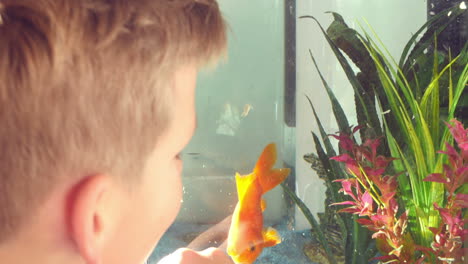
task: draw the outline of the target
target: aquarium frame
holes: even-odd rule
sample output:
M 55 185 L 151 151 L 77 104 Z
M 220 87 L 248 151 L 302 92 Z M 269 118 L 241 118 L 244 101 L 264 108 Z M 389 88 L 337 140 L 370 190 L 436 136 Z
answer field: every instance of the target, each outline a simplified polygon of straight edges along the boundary
M 284 58 L 285 63 L 284 64 L 284 119 L 285 124 L 289 127 L 296 127 L 296 0 L 285 0 L 284 13 L 284 43 L 285 47 Z

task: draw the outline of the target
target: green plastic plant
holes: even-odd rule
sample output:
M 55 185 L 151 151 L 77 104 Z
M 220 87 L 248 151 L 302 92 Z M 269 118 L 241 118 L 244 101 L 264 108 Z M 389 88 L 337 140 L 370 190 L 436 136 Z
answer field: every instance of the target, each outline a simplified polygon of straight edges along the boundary
M 405 172 L 398 179 L 404 207 L 409 210 L 410 230 L 419 245 L 429 246 L 432 241 L 432 234 L 429 228 L 438 226 L 439 220 L 437 211 L 433 206 L 434 201 L 440 204 L 444 204 L 444 190 L 442 184 L 435 182 L 425 182 L 423 178 L 432 173 L 438 173 L 442 171 L 444 160 L 444 156 L 436 156 L 436 151 L 443 148 L 450 135 L 449 130 L 446 126 L 441 126 L 441 121 L 447 121 L 454 118 L 455 111 L 468 81 L 468 68 L 466 50 L 451 61 L 440 70 L 438 61 L 434 61 L 431 80 L 428 85 L 419 96 L 415 93 L 419 90 L 413 88 L 401 68 L 389 59 L 388 51 L 383 52 L 373 40 L 367 35 L 363 42 L 373 59 L 376 66 L 383 94 L 378 97 L 387 100 L 387 107 L 380 110 L 390 113 L 383 117 L 386 137 L 391 156 L 397 158 L 394 165 L 396 171 Z M 449 80 L 448 86 L 448 111 L 442 117 L 440 96 L 441 92 L 440 79 L 447 76 Z M 452 80 L 452 66 L 459 60 L 464 60 L 464 68 L 458 74 L 458 79 Z M 434 58 L 438 58 L 436 50 Z
M 358 223 L 372 231 L 372 238 L 376 240 L 378 249 L 382 256 L 374 258 L 389 263 L 423 263 L 427 259 L 433 263 L 442 264 L 465 263 L 465 249 L 462 244 L 468 239 L 468 231 L 465 227 L 466 219 L 462 218 L 468 207 L 468 194 L 463 193 L 462 187 L 468 185 L 468 132 L 458 120 L 454 119 L 447 126 L 456 142 L 457 148 L 446 142 L 446 151 L 439 152 L 448 156 L 448 162 L 444 164 L 443 173 L 433 173 L 427 176 L 424 181 L 441 183 L 444 187 L 446 202 L 442 208 L 436 201 L 433 206 L 438 212 L 438 218 L 443 219 L 437 228 L 429 228 L 433 234 L 433 240 L 430 248 L 417 245 L 408 231 L 408 210 L 400 209 L 396 198 L 399 194 L 396 175 L 387 175 L 387 167 L 394 159 L 377 154 L 377 149 L 380 144 L 380 139 L 366 139 L 364 143 L 358 145 L 351 139 L 352 134 L 341 133 L 332 136 L 339 140 L 340 147 L 346 152 L 331 159 L 344 163 L 347 174 L 353 177 L 335 180 L 343 185 L 340 191 L 352 198 L 352 199 L 332 205 L 346 205 L 338 212 L 349 213 L 359 216 Z M 353 134 L 358 131 L 360 127 L 353 129 Z
M 451 22 L 467 10 L 451 9 L 452 17 L 442 13 L 426 23 L 410 40 L 405 47 L 399 63 L 395 62 L 384 48 L 380 48 L 367 33 L 363 36 L 353 29 L 349 28 L 339 14 L 332 13 L 335 19 L 326 31 L 314 17 L 304 16 L 316 21 L 346 74 L 355 93 L 355 103 L 358 122 L 364 126 L 359 132 L 361 139 L 381 137 L 382 143 L 378 149 L 378 153 L 399 158 L 390 169 L 395 173 L 405 172 L 398 177 L 401 207 L 408 209 L 409 232 L 418 245 L 430 247 L 433 237 L 430 228 L 439 226 L 439 213 L 432 205 L 433 201 L 443 205 L 445 201 L 443 187 L 440 183 L 425 182 L 424 178 L 431 173 L 441 172 L 444 156 L 436 156 L 435 149 L 443 149 L 445 141 L 449 139 L 449 129 L 439 124 L 444 120 L 449 120 L 456 115 L 457 106 L 464 94 L 468 77 L 468 55 L 466 47 L 453 59 L 451 54 L 439 53 L 433 43 L 439 33 Z M 336 215 L 336 211 L 330 210 L 343 235 L 346 263 L 364 263 L 375 254 L 375 246 L 370 239 L 370 234 L 357 223 L 351 215 Z M 325 172 L 325 181 L 327 188 L 327 199 L 332 203 L 339 203 L 347 200 L 338 191 L 339 187 L 333 181 L 346 174 L 343 168 L 328 159 L 337 155 L 330 142 L 312 104 L 311 105 L 316 121 L 319 127 L 320 137 L 312 132 L 317 155 Z M 321 73 L 311 51 L 311 57 L 331 101 L 333 111 L 341 133 L 351 134 L 350 127 L 345 114 L 334 94 Z M 314 233 L 325 249 L 329 262 L 334 263 L 333 258 L 327 238 L 318 222 L 294 193 L 287 190 L 310 221 Z M 423 30 L 427 31 L 421 39 L 416 38 Z M 352 63 L 360 70 L 353 70 Z

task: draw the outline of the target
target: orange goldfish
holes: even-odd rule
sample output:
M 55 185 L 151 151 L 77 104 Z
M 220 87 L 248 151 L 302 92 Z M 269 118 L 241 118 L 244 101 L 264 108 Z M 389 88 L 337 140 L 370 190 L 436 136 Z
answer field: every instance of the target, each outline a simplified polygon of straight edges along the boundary
M 276 169 L 272 168 L 276 161 L 276 145 L 272 143 L 266 146 L 258 160 L 252 173 L 247 175 L 242 176 L 236 173 L 236 181 L 238 196 L 239 200 L 234 211 L 227 241 L 227 252 L 236 263 L 241 264 L 250 264 L 255 261 L 265 247 L 271 247 L 276 245 L 282 241 L 276 230 L 270 227 L 266 228 L 263 227 L 263 212 L 266 207 L 265 201 L 262 199 L 262 195 L 282 182 L 290 174 L 290 169 L 286 168 Z

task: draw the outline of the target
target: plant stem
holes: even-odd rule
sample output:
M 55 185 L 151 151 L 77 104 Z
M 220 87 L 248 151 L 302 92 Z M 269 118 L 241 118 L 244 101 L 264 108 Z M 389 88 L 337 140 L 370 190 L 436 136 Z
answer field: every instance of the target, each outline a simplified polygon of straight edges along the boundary
M 357 218 L 354 214 L 353 219 L 353 240 L 354 248 L 352 256 L 352 264 L 357 264 L 357 254 L 356 254 L 358 251 L 359 233 L 359 225 L 356 221 L 356 217 Z

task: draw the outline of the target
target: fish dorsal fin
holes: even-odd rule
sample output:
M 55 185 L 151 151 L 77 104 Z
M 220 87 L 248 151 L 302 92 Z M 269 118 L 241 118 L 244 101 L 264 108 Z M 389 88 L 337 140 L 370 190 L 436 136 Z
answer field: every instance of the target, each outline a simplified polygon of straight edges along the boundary
M 273 228 L 272 227 L 268 227 L 268 228 L 263 230 L 262 232 L 264 243 L 263 242 L 263 247 L 271 247 L 281 243 L 281 238 L 277 231 Z
M 239 201 L 243 201 L 248 189 L 251 188 L 252 185 L 255 179 L 255 175 L 254 174 L 242 175 L 238 174 L 240 173 L 236 173 L 235 180 L 236 178 L 236 182 L 238 197 Z

